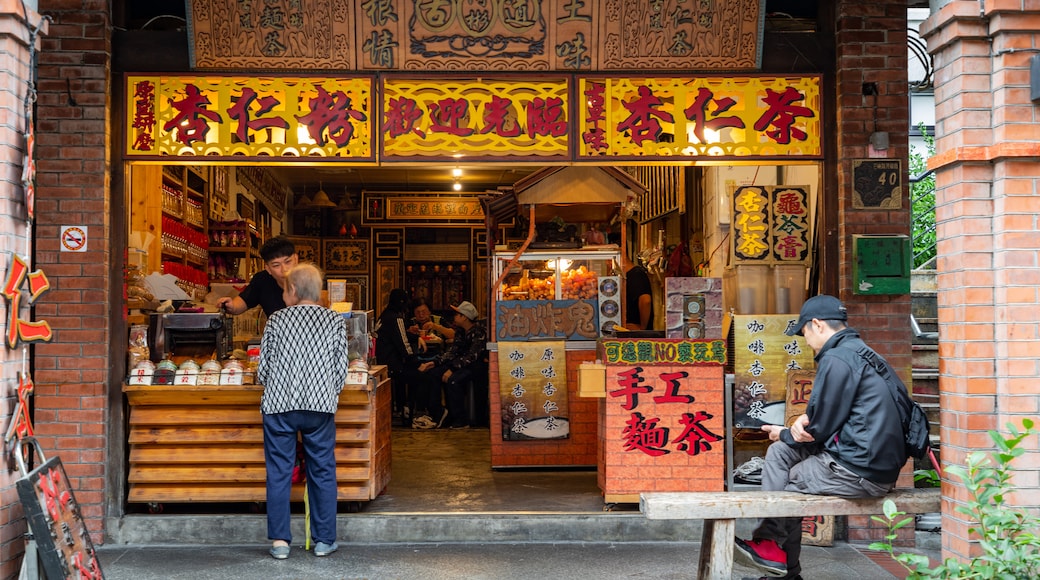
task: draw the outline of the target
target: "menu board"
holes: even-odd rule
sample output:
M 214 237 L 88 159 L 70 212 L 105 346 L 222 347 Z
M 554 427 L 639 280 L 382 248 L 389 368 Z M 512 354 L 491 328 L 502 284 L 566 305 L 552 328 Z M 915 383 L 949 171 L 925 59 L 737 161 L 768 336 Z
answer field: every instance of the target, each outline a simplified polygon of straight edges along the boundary
M 502 440 L 564 439 L 569 437 L 569 416 L 565 345 L 565 341 L 543 341 L 539 342 L 499 342 L 500 363 L 499 368 L 503 423 Z
M 783 332 L 797 321 L 797 315 L 734 315 L 734 360 L 733 425 L 738 428 L 758 429 L 764 424 L 783 425 L 786 419 L 785 403 L 787 399 L 787 372 L 814 368 L 813 352 L 801 336 L 787 336 Z

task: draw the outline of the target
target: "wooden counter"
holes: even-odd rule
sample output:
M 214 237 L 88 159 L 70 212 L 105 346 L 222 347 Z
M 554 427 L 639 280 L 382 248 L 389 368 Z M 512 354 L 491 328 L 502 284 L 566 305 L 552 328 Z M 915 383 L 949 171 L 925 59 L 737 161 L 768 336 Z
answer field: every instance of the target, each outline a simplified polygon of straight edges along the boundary
M 129 404 L 129 503 L 237 502 L 266 501 L 264 452 L 260 404 L 263 387 L 259 385 L 223 386 L 153 386 L 123 385 Z M 391 428 L 390 383 L 385 366 L 377 365 L 371 369 L 372 380 L 366 385 L 348 385 L 342 391 L 336 416 L 338 501 L 365 501 L 373 499 L 384 490 L 390 479 Z M 293 486 L 292 500 L 303 501 L 303 484 Z

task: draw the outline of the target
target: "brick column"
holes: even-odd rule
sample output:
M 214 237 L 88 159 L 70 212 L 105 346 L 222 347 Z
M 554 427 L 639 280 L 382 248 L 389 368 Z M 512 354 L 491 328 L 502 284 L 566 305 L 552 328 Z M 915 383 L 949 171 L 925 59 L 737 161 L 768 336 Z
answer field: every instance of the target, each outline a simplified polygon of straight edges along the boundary
M 4 65 L 0 70 L 0 143 L 0 174 L 3 180 L 0 197 L 4 209 L 0 225 L 0 268 L 5 278 L 16 254 L 31 267 L 32 248 L 27 222 L 24 190 L 20 182 L 25 157 L 25 100 L 30 88 L 30 41 L 33 30 L 40 26 L 41 16 L 30 9 L 26 12 L 19 0 L 0 0 L 0 52 L 3 56 Z M 14 483 L 21 474 L 2 469 L 0 477 L 0 578 L 16 578 L 21 564 L 27 526 Z M 29 350 L 21 347 L 12 350 L 5 347 L 0 350 L 0 422 L 5 432 L 13 419 L 19 373 L 29 369 Z M 27 304 L 17 315 L 21 320 L 32 320 Z M 9 330 L 5 300 L 4 318 L 0 323 L 4 336 Z M 35 50 L 40 50 L 40 38 L 48 32 L 44 24 L 35 40 Z
M 52 18 L 51 35 L 45 39 L 39 59 L 38 137 L 37 264 L 48 276 L 52 288 L 37 307 L 37 318 L 48 320 L 54 331 L 53 342 L 35 347 L 36 431 L 46 453 L 61 458 L 93 541 L 100 544 L 105 493 L 106 438 L 110 368 L 118 364 L 109 360 L 110 308 L 119 308 L 120 301 L 110 301 L 111 263 L 122 263 L 110 253 L 109 156 L 110 17 L 106 3 L 88 1 L 40 0 L 40 12 Z M 87 252 L 60 252 L 59 234 L 62 225 L 86 226 L 88 234 Z
M 859 329 L 864 340 L 890 362 L 906 385 L 911 385 L 910 295 L 865 296 L 852 293 L 852 234 L 909 234 L 910 215 L 907 180 L 909 93 L 907 77 L 907 13 L 905 0 L 881 0 L 870 2 L 843 0 L 838 6 L 836 16 L 836 47 L 837 127 L 836 138 L 838 187 L 824 203 L 838 203 L 837 243 L 839 248 L 840 298 L 849 308 L 849 326 Z M 875 131 L 888 132 L 890 143 L 883 158 L 903 160 L 901 207 L 892 209 L 854 209 L 852 199 L 852 160 L 868 158 L 869 137 Z M 866 517 L 849 517 L 849 541 L 860 542 L 881 540 L 885 531 Z M 879 92 L 876 96 L 864 96 L 864 83 L 875 83 Z M 909 468 L 899 484 L 908 487 L 912 486 Z M 900 539 L 912 541 L 912 529 Z
M 1040 368 L 1035 349 L 1040 337 L 1038 293 L 1040 286 L 1040 185 L 1036 159 L 1040 154 L 1040 108 L 1029 101 L 1029 60 L 1040 47 L 1040 8 L 1034 3 L 1003 0 L 960 0 L 946 3 L 925 22 L 921 29 L 936 67 L 936 155 L 929 163 L 936 172 L 937 252 L 942 457 L 944 464 L 963 465 L 969 452 L 994 449 L 987 429 L 1005 430 L 1005 423 L 1020 425 L 1022 416 L 1036 418 L 1040 409 Z M 943 481 L 943 556 L 967 559 L 978 552 L 969 542 L 968 521 L 953 508 L 966 502 L 969 494 L 958 481 Z M 1040 486 L 1035 438 L 1027 442 L 1032 451 L 1016 464 L 1015 484 L 1019 491 L 1009 501 L 1034 506 Z

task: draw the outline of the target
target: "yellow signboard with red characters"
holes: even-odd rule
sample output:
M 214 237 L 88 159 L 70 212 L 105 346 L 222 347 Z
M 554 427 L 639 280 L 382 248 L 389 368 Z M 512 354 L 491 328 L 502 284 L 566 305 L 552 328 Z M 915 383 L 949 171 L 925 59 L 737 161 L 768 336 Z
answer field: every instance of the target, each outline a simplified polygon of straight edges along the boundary
M 362 76 L 351 78 L 312 77 L 274 77 L 266 78 L 223 76 L 128 76 L 126 83 L 127 115 L 126 155 L 131 156 L 215 156 L 299 158 L 308 157 L 374 160 L 373 136 L 373 78 Z
M 578 85 L 580 158 L 779 157 L 822 157 L 821 111 L 821 79 L 815 76 L 797 77 L 762 76 L 722 76 L 716 77 L 666 77 L 632 78 L 627 77 L 579 78 Z
M 574 76 L 558 73 L 554 76 L 503 75 L 462 78 L 423 78 L 399 73 L 348 77 L 126 76 L 127 126 L 125 152 L 128 157 L 198 156 L 289 161 L 327 160 L 373 162 L 449 161 L 458 159 L 540 161 L 678 160 L 684 158 L 822 158 L 821 81 L 819 76 L 728 76 L 654 77 Z M 381 85 L 377 100 L 374 87 L 377 78 Z
M 382 158 L 451 158 L 460 151 L 468 157 L 493 157 L 568 158 L 570 138 L 570 114 L 569 83 L 567 77 L 539 78 L 449 80 L 385 77 L 382 86 L 382 106 L 384 121 L 381 128 Z

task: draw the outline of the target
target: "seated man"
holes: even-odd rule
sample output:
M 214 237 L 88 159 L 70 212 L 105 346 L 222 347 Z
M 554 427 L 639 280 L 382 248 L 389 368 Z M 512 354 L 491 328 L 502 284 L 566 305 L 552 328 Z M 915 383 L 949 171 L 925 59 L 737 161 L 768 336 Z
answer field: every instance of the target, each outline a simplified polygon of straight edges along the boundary
M 446 404 L 451 428 L 456 429 L 469 427 L 465 406 L 466 385 L 476 374 L 488 372 L 485 354 L 488 338 L 487 330 L 483 322 L 478 321 L 478 311 L 471 302 L 465 301 L 458 306 L 451 307 L 455 310 L 454 322 L 456 329 L 454 341 L 449 348 L 433 360 L 420 365 L 419 370 L 426 373 L 433 384 L 443 385 Z
M 798 417 L 789 429 L 778 425 L 762 425 L 773 442 L 767 450 L 762 479 L 762 491 L 792 491 L 809 494 L 855 498 L 884 496 L 892 489 L 907 458 L 902 420 L 896 393 L 861 353 L 870 350 L 861 339 L 857 331 L 846 326 L 847 314 L 845 306 L 834 296 L 818 295 L 803 303 L 798 321 L 784 332 L 790 336 L 801 335 L 816 354 L 817 370 L 806 413 Z M 801 517 L 788 518 L 763 518 L 753 532 L 751 540 L 735 539 L 735 560 L 758 569 L 769 576 L 800 580 Z M 895 371 L 885 362 L 889 375 L 895 378 Z

